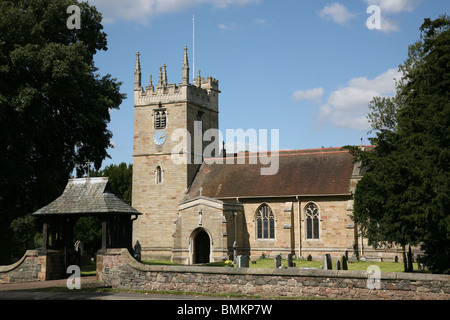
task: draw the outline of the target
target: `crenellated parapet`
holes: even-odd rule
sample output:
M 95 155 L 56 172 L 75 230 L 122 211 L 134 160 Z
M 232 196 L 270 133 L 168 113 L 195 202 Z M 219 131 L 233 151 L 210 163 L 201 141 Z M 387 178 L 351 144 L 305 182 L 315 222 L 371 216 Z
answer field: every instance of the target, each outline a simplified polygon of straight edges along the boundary
M 211 77 L 204 78 L 199 74 L 197 78 L 193 79 L 193 85 L 189 80 L 189 65 L 187 51 L 187 47 L 184 48 L 184 56 L 182 68 L 182 82 L 178 84 L 172 83 L 168 83 L 167 68 L 165 64 L 160 68 L 158 83 L 155 87 L 153 83 L 153 78 L 151 74 L 148 86 L 142 88 L 141 79 L 140 55 L 138 51 L 136 56 L 135 79 L 135 107 L 143 106 L 182 102 L 189 102 L 214 111 L 218 112 L 219 81 Z

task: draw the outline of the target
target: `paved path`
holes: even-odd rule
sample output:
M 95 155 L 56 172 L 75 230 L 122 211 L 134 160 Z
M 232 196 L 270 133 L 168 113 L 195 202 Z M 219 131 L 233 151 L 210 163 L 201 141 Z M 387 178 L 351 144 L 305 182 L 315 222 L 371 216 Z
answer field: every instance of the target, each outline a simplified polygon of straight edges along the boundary
M 222 300 L 225 298 L 216 297 L 171 295 L 151 294 L 129 293 L 106 293 L 81 291 L 74 289 L 70 291 L 50 292 L 44 290 L 38 291 L 41 289 L 56 287 L 67 288 L 67 279 L 60 279 L 62 280 L 41 281 L 21 283 L 4 284 L 0 284 L 0 300 Z M 81 277 L 81 288 L 89 288 L 102 287 L 102 283 L 97 281 L 95 276 L 90 277 Z
M 4 291 L 21 290 L 28 290 L 44 288 L 57 287 L 67 287 L 67 279 L 59 279 L 61 280 L 40 281 L 17 283 L 0 284 L 0 293 Z M 101 286 L 101 283 L 96 281 L 96 276 L 90 276 L 86 277 L 81 277 L 81 287 L 96 287 Z
M 11 291 L 0 291 L 0 301 L 3 300 L 131 300 L 135 301 L 140 300 L 211 300 L 230 300 L 228 299 L 211 297 L 197 296 L 166 295 L 150 294 L 119 293 L 111 293 L 89 292 L 74 290 L 70 292 L 50 292 L 28 291 L 15 290 Z

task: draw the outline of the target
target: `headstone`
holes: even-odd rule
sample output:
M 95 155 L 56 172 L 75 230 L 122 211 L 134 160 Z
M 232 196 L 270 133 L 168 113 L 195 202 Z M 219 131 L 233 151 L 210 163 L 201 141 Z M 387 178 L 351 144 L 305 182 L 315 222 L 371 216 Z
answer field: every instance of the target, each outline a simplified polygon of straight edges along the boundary
M 240 268 L 248 268 L 249 266 L 249 256 L 243 255 L 238 255 L 237 258 L 237 267 Z
M 331 255 L 329 254 L 324 254 L 322 258 L 323 264 L 323 269 L 326 270 L 332 270 L 332 262 Z
M 411 247 L 409 244 L 408 254 L 407 252 L 408 266 L 408 272 L 413 272 L 413 257 Z
M 83 255 L 84 247 L 83 242 L 79 240 L 78 239 L 75 243 L 75 251 L 76 251 L 81 255 Z
M 134 258 L 138 261 L 140 262 L 141 260 L 141 246 L 139 242 L 140 241 L 136 241 L 136 243 L 134 247 Z
M 342 257 L 342 270 L 348 270 L 348 267 L 347 262 L 348 258 L 344 255 Z
M 312 256 L 310 255 L 307 256 L 307 261 L 312 261 Z
M 276 268 L 280 268 L 281 264 L 281 259 L 282 261 L 281 255 L 277 255 L 274 259 L 274 267 Z
M 294 266 L 293 263 L 293 256 L 292 254 L 288 254 L 288 267 L 292 267 Z
M 394 258 L 394 262 L 398 263 L 398 257 L 397 254 Z
M 335 270 L 341 270 L 340 262 L 341 261 L 337 260 L 335 262 Z

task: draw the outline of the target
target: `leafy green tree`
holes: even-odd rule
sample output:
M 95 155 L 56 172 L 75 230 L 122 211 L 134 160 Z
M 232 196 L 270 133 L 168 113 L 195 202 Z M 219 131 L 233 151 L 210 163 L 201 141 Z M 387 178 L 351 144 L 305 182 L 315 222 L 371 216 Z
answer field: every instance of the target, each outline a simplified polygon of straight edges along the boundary
M 102 31 L 101 14 L 86 2 L 81 3 L 74 0 L 19 0 L 15 1 L 0 1 L 0 114 L 0 203 L 0 263 L 8 263 L 11 252 L 13 235 L 10 227 L 12 220 L 30 213 L 47 204 L 61 194 L 75 166 L 80 176 L 86 169 L 88 159 L 94 162 L 96 168 L 100 168 L 102 161 L 106 158 L 112 134 L 107 128 L 110 118 L 109 109 L 117 109 L 125 97 L 120 91 L 120 82 L 108 75 L 100 77 L 94 64 L 94 54 L 100 50 L 107 50 L 106 34 Z M 68 17 L 67 9 L 71 4 L 80 7 L 81 29 L 68 29 L 67 24 Z
M 38 247 L 42 244 L 42 238 L 39 232 L 42 227 L 38 225 L 36 218 L 30 215 L 26 215 L 13 220 L 10 227 L 14 235 L 15 239 L 14 244 L 15 248 L 14 248 L 13 252 L 22 253 L 28 249 L 32 249 Z M 37 238 L 39 238 L 39 242 L 37 242 Z M 16 258 L 20 258 L 18 255 Z
M 372 129 L 369 133 L 376 131 L 386 130 L 393 131 L 397 131 L 397 115 L 399 111 L 405 103 L 402 91 L 405 87 L 407 83 L 407 78 L 402 76 L 400 79 L 395 79 L 396 85 L 396 95 L 393 97 L 374 97 L 372 101 L 369 104 L 369 109 L 372 111 L 368 113 L 367 117 Z M 423 56 L 424 54 L 422 46 L 423 45 L 422 41 L 418 41 L 408 47 L 408 56 L 402 65 L 399 66 L 398 70 L 401 75 L 408 75 L 423 62 Z
M 112 189 L 113 193 L 126 203 L 131 206 L 132 200 L 132 164 L 127 164 L 123 162 L 118 165 L 114 165 L 114 164 L 107 166 L 102 170 L 93 172 L 90 176 L 103 177 L 107 177 Z
M 355 192 L 354 219 L 359 225 L 371 244 L 378 245 L 385 243 L 402 245 L 404 249 L 407 244 L 414 245 L 420 243 L 426 255 L 423 261 L 432 272 L 450 273 L 450 221 L 449 208 L 450 172 L 449 167 L 450 155 L 450 19 L 446 15 L 432 21 L 426 18 L 421 28 L 421 41 L 410 47 L 409 56 L 402 68 L 404 75 L 401 83 L 397 85 L 397 96 L 390 101 L 398 104 L 395 116 L 385 119 L 395 119 L 373 129 L 379 130 L 371 141 L 375 147 L 371 152 L 365 152 L 354 147 L 349 149 L 366 168 L 367 172 L 358 184 Z
M 132 187 L 132 164 L 121 163 L 118 165 L 110 165 L 99 171 L 95 171 L 90 174 L 91 177 L 108 177 L 109 182 L 113 193 L 126 203 L 131 205 Z M 83 242 L 85 251 L 90 255 L 94 255 L 101 245 L 101 241 L 102 233 L 100 220 L 96 217 L 82 217 L 77 222 L 74 229 L 74 238 Z
M 102 234 L 101 221 L 99 217 L 89 216 L 84 217 L 80 217 L 76 223 L 73 230 L 74 234 L 74 241 L 82 240 L 84 253 L 88 255 L 94 256 L 97 251 L 101 248 L 102 238 Z

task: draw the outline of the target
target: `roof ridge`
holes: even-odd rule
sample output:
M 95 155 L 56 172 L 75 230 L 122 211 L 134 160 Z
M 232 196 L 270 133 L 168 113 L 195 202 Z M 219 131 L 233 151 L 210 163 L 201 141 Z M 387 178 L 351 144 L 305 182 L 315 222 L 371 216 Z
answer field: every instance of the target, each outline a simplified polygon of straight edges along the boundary
M 267 151 L 250 152 L 230 153 L 227 154 L 226 157 L 216 157 L 204 158 L 204 160 L 208 160 L 223 159 L 229 158 L 231 159 L 257 157 L 261 154 L 269 154 L 271 157 L 273 153 L 278 154 L 278 156 L 286 156 L 319 154 L 342 153 L 346 153 L 350 152 L 342 147 L 331 147 L 329 148 L 323 148 L 305 149 L 289 150 Z M 372 147 L 370 146 L 364 146 L 367 147 Z

